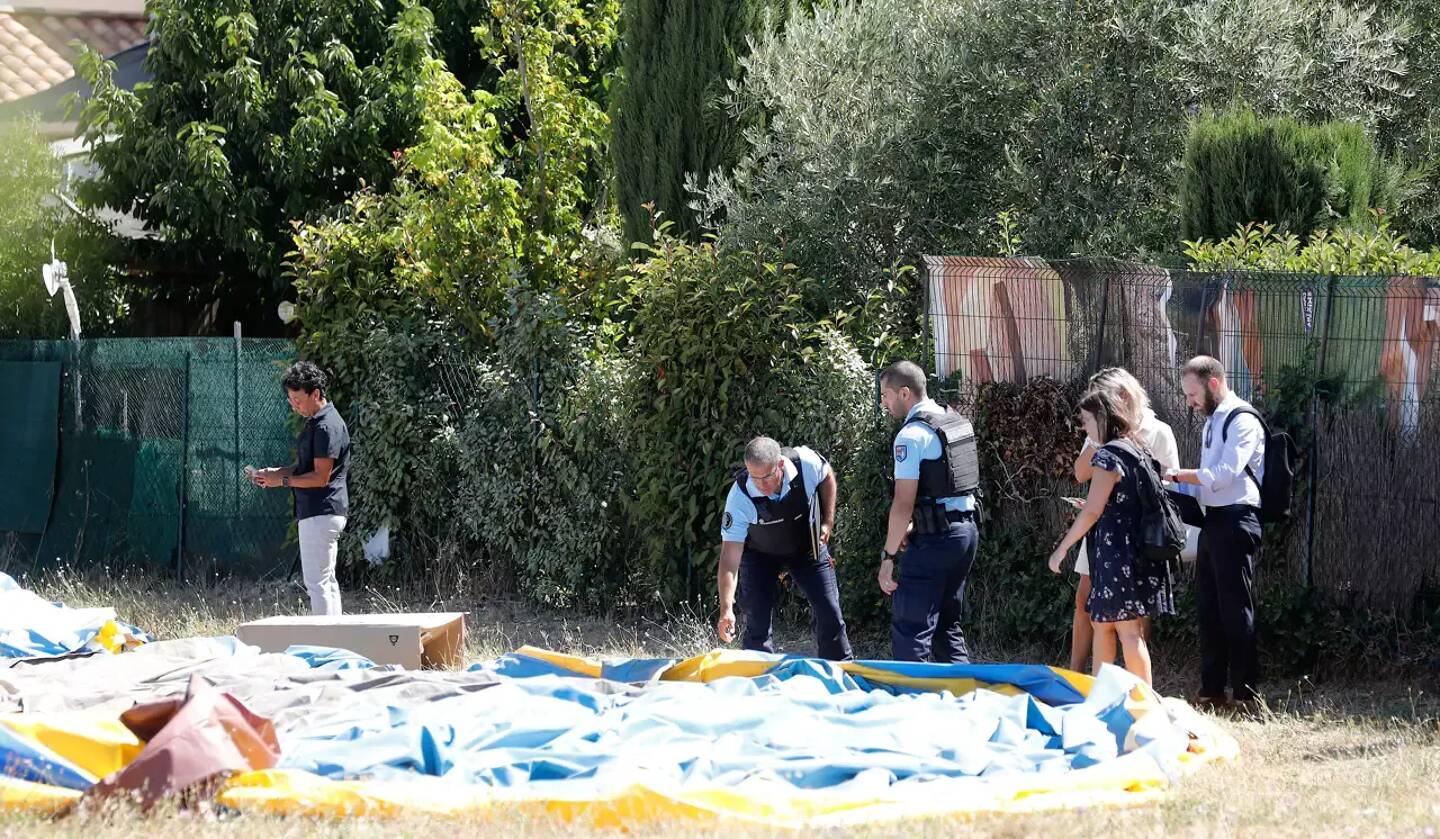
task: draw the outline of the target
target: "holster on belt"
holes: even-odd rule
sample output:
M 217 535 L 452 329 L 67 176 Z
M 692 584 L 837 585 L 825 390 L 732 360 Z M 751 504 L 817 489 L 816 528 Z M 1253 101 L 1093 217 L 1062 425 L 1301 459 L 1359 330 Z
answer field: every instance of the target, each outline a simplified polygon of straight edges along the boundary
M 936 502 L 928 500 L 918 500 L 912 514 L 912 522 L 914 526 L 914 534 L 925 535 L 949 531 L 949 524 L 945 508 Z

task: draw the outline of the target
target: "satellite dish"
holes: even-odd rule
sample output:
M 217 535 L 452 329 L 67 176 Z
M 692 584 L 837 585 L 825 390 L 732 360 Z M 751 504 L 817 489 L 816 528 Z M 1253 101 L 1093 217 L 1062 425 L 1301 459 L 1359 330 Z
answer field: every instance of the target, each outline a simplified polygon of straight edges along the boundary
M 55 265 L 52 263 L 48 263 L 42 266 L 42 273 L 45 286 L 48 296 L 53 296 L 59 288 L 59 282 L 56 274 Z
M 81 335 L 78 305 L 73 289 L 68 279 L 68 269 L 65 262 L 58 260 L 55 255 L 54 243 L 52 239 L 52 258 L 50 262 L 42 266 L 42 276 L 48 295 L 53 297 L 57 291 L 63 290 L 64 301 L 71 329 L 71 337 L 78 340 Z
M 66 264 L 56 258 L 54 243 L 52 239 L 51 248 L 51 261 L 42 266 L 42 276 L 48 296 L 52 296 L 68 281 L 68 272 Z

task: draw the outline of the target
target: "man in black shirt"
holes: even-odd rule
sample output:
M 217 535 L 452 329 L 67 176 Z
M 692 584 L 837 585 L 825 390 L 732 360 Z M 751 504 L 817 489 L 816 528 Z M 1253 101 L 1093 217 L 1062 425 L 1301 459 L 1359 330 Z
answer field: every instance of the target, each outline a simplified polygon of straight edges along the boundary
M 252 481 L 259 487 L 284 487 L 292 490 L 298 523 L 302 571 L 314 615 L 341 615 L 341 599 L 336 574 L 339 536 L 344 529 L 348 514 L 347 474 L 350 457 L 350 441 L 347 426 L 335 408 L 326 398 L 327 377 L 319 367 L 307 360 L 291 366 L 283 380 L 290 407 L 307 419 L 297 441 L 297 459 L 293 466 L 262 469 L 252 473 Z

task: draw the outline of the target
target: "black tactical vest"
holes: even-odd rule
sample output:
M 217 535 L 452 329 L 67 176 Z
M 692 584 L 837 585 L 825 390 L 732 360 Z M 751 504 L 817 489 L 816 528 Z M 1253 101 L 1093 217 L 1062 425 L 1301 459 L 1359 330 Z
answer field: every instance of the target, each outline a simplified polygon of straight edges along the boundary
M 750 495 L 747 488 L 748 472 L 742 468 L 736 474 L 736 485 L 750 498 L 756 509 L 757 521 L 749 527 L 745 543 L 745 550 L 778 557 L 791 557 L 811 553 L 814 549 L 810 527 L 810 502 L 805 490 L 803 467 L 793 450 L 787 449 L 783 453 L 795 465 L 796 473 L 790 484 L 788 492 L 778 502 L 765 495 Z
M 940 437 L 941 455 L 938 459 L 921 461 L 917 498 L 939 499 L 973 494 L 979 487 L 978 449 L 972 422 L 948 406 L 943 413 L 920 411 L 906 424 L 920 423 L 928 426 Z
M 943 531 L 947 526 L 947 515 L 937 500 L 974 494 L 979 488 L 978 449 L 972 424 L 968 419 L 947 406 L 943 413 L 920 411 L 905 424 L 918 423 L 926 425 L 936 432 L 941 444 L 941 457 L 931 460 L 921 460 L 916 500 L 912 519 L 916 532 L 924 534 Z

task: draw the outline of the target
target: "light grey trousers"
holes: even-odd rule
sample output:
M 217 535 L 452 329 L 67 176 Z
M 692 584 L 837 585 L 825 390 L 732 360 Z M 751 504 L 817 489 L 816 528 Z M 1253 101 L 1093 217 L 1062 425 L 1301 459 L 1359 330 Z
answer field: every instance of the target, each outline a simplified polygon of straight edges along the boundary
M 348 520 L 345 516 L 323 515 L 302 519 L 298 522 L 300 554 L 303 578 L 309 595 L 313 614 L 337 616 L 341 614 L 341 597 L 336 574 L 338 551 L 338 540 Z

